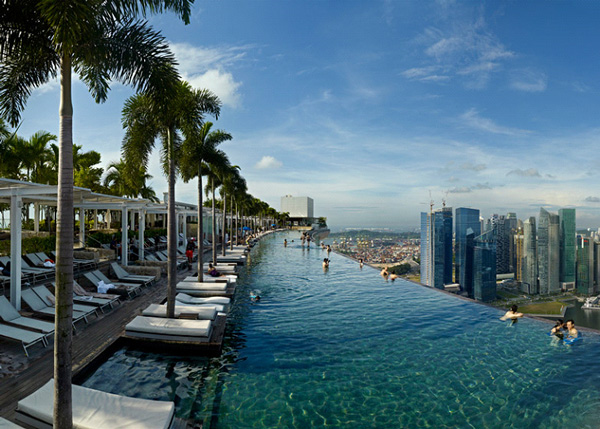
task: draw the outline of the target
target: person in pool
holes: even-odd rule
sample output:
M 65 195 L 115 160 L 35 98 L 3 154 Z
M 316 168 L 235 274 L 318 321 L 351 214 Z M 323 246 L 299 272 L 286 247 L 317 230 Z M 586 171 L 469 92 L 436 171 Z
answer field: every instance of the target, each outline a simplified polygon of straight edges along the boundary
M 328 268 L 329 266 L 330 260 L 328 258 L 324 258 L 322 264 L 324 269 Z
M 360 258 L 359 261 L 360 268 L 364 267 L 363 266 L 363 260 L 364 259 Z
M 516 305 L 512 305 L 511 310 L 507 311 L 505 315 L 500 318 L 502 320 L 510 320 L 508 319 L 515 321 L 519 318 L 523 317 L 523 313 L 521 313 L 517 312 L 518 308 L 518 306 Z
M 390 273 L 389 279 L 393 282 L 398 278 L 400 277 L 397 274 L 393 273 L 391 275 Z
M 572 319 L 568 319 L 566 323 L 567 337 L 568 339 L 572 339 L 576 338 L 580 335 L 579 334 Z
M 555 325 L 551 330 L 550 333 L 563 340 L 564 334 L 563 330 L 565 329 L 564 323 L 562 319 L 558 319 Z
M 287 247 L 287 239 L 284 239 L 284 247 Z
M 384 267 L 384 268 L 380 273 L 380 274 L 387 282 L 389 274 L 387 267 Z

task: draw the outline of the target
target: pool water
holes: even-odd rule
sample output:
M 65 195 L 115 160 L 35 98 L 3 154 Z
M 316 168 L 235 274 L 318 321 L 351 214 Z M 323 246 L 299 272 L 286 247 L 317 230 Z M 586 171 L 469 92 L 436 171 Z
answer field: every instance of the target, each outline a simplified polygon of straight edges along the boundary
M 297 232 L 271 235 L 255 246 L 240 278 L 223 355 L 218 358 L 183 357 L 146 353 L 126 348 L 117 352 L 85 382 L 85 386 L 131 396 L 176 401 L 177 415 L 216 428 L 273 427 L 435 427 L 596 428 L 600 419 L 600 336 L 586 332 L 584 341 L 571 348 L 548 336 L 550 324 L 525 318 L 513 325 L 499 321 L 500 311 L 401 280 L 385 283 L 376 270 L 332 253 L 329 271 L 324 272 L 321 265 L 326 252 L 312 244 L 310 251 L 300 247 Z M 250 301 L 249 294 L 258 290 L 262 298 L 257 304 Z M 288 248 L 283 247 L 283 238 L 288 239 Z

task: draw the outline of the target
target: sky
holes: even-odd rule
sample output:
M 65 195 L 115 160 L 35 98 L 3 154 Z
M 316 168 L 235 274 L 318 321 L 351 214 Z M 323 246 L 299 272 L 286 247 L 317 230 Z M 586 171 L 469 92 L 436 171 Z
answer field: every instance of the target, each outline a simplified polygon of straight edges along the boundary
M 171 14 L 150 17 L 151 26 L 163 32 L 178 60 L 180 74 L 196 88 L 208 88 L 219 96 L 224 106 L 214 127 L 230 132 L 234 139 L 221 146 L 248 182 L 249 192 L 279 210 L 282 195 L 313 197 L 316 216 L 326 216 L 331 229 L 346 227 L 383 227 L 408 230 L 419 226 L 419 212 L 429 210 L 429 205 L 479 208 L 483 216 L 516 212 L 520 219 L 539 214 L 540 206 L 555 212 L 562 207 L 576 207 L 578 227 L 600 227 L 600 115 L 599 78 L 600 2 L 517 1 L 276 0 L 196 0 L 190 24 L 186 26 Z M 83 83 L 74 80 L 74 142 L 101 153 L 104 167 L 119 159 L 122 139 L 121 112 L 125 99 L 133 94 L 132 89 L 114 82 L 107 103 L 95 104 Z M 19 134 L 27 138 L 40 129 L 58 134 L 59 82 L 50 82 L 34 91 L 24 112 Z M 160 168 L 158 143 L 149 166 L 152 186 L 160 196 L 168 187 Z M 196 182 L 177 182 L 176 200 L 196 202 Z

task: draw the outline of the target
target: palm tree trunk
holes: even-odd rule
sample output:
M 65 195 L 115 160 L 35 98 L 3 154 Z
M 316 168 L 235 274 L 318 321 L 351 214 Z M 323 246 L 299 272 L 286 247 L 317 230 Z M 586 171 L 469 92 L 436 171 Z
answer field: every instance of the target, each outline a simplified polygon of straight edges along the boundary
M 173 154 L 172 129 L 167 130 L 169 164 L 168 189 L 168 240 L 167 244 L 168 264 L 167 305 L 167 318 L 174 318 L 176 289 L 177 275 L 176 257 L 177 245 L 177 222 L 175 210 L 175 162 Z
M 230 250 L 233 251 L 233 228 L 234 222 L 233 203 L 234 199 L 232 195 L 230 203 L 230 225 L 231 223 L 230 232 Z
M 213 240 L 212 247 L 212 260 L 214 265 L 216 266 L 217 260 L 217 247 L 218 235 L 216 232 L 216 218 L 215 199 L 214 178 L 211 178 L 212 203 L 212 242 Z
M 59 110 L 60 121 L 59 140 L 58 205 L 57 219 L 56 266 L 55 338 L 54 343 L 54 410 L 53 427 L 61 429 L 72 428 L 72 390 L 71 386 L 72 370 L 72 321 L 73 299 L 73 253 L 74 231 L 73 200 L 73 184 L 72 121 L 73 111 L 71 93 L 71 59 L 69 54 L 63 52 L 61 62 L 61 98 Z
M 227 225 L 226 218 L 226 195 L 225 192 L 222 199 L 223 201 L 223 217 L 222 238 L 222 256 L 226 256 L 226 245 L 227 247 L 226 238 Z
M 198 227 L 197 238 L 199 247 L 197 264 L 198 270 L 198 282 L 203 282 L 203 262 L 204 246 L 203 223 L 203 207 L 202 184 L 201 163 L 199 163 L 198 172 Z

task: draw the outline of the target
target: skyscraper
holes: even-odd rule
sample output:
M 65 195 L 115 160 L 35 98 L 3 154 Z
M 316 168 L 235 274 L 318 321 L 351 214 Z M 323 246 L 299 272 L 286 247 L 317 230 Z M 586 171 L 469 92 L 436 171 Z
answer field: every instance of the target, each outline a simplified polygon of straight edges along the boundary
M 575 287 L 576 275 L 576 266 L 575 262 L 576 254 L 576 214 L 575 209 L 559 209 L 560 235 L 560 281 L 562 289 L 572 289 Z
M 539 293 L 544 294 L 556 293 L 560 291 L 559 273 L 560 261 L 559 216 L 551 213 L 542 208 L 540 210 L 538 232 L 538 244 L 537 242 L 538 255 Z
M 579 235 L 576 236 L 577 254 L 577 269 L 576 284 L 577 292 L 586 295 L 591 295 L 595 293 L 594 283 L 593 256 L 593 241 L 590 237 L 586 237 Z
M 535 217 L 531 217 L 524 222 L 523 245 L 522 272 L 521 290 L 526 293 L 531 294 L 538 294 L 538 288 L 537 250 L 536 233 L 536 224 Z
M 506 217 L 506 228 L 508 232 L 509 236 L 508 238 L 509 242 L 509 273 L 516 273 L 517 262 L 515 242 L 515 236 L 517 232 L 518 228 L 518 221 L 516 213 L 509 212 Z
M 467 257 L 467 236 L 469 228 L 474 237 L 481 235 L 481 224 L 479 219 L 480 213 L 478 209 L 464 208 L 460 207 L 455 210 L 456 219 L 455 222 L 455 239 L 456 243 L 455 266 L 455 282 L 460 284 L 462 290 L 467 291 L 469 296 L 473 296 L 473 282 L 472 259 L 470 262 Z
M 510 242 L 509 238 L 510 234 L 510 227 L 505 216 L 501 215 L 496 217 L 494 230 L 496 235 L 496 273 L 501 274 L 508 273 L 510 266 Z
M 444 289 L 444 285 L 452 283 L 452 258 L 453 254 L 452 243 L 453 231 L 452 222 L 452 207 L 445 207 L 440 210 L 433 211 L 434 220 L 433 253 L 433 279 L 432 286 L 440 289 Z
M 489 302 L 496 299 L 496 248 L 495 235 L 493 231 L 488 231 L 474 239 L 474 262 L 473 266 L 474 276 L 474 298 L 484 302 Z
M 432 268 L 432 260 L 431 255 L 432 251 L 431 242 L 432 233 L 431 222 L 431 217 L 429 213 L 423 212 L 421 214 L 421 220 L 420 261 L 420 283 L 431 286 L 433 277 Z

